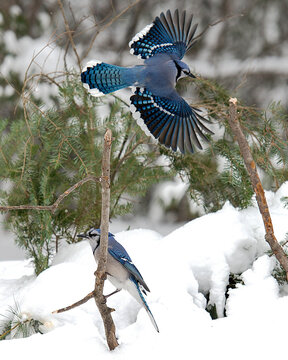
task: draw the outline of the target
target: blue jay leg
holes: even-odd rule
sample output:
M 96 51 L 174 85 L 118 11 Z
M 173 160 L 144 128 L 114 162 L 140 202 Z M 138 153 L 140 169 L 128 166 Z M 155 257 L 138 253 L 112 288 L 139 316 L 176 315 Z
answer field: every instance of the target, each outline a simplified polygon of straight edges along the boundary
M 107 295 L 103 295 L 105 299 L 105 303 L 107 299 L 107 298 L 117 293 L 123 289 L 117 289 L 111 293 Z

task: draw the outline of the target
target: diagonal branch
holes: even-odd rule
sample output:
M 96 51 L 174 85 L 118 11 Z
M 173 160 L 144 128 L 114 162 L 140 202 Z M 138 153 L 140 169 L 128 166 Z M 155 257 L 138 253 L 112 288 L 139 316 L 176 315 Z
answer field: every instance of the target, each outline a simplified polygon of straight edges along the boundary
M 242 156 L 252 184 L 255 194 L 260 213 L 261 213 L 265 229 L 265 239 L 269 244 L 274 254 L 286 273 L 287 282 L 288 280 L 288 259 L 283 249 L 277 240 L 274 234 L 273 226 L 268 206 L 265 195 L 257 170 L 256 165 L 253 158 L 247 141 L 243 133 L 238 120 L 237 113 L 237 98 L 230 98 L 229 103 L 229 124 L 236 138 L 239 145 L 240 151 Z
M 81 305 L 85 303 L 92 298 L 95 297 L 95 290 L 93 290 L 93 291 L 86 295 L 85 297 L 78 301 L 70 305 L 60 309 L 53 311 L 52 314 L 55 314 L 64 312 L 72 309 Z
M 96 181 L 101 182 L 101 179 L 97 177 L 92 175 L 88 175 L 88 176 L 84 178 L 69 188 L 57 198 L 57 200 L 51 205 L 26 205 L 4 206 L 0 206 L 0 211 L 22 210 L 34 210 L 47 211 L 51 211 L 52 213 L 56 213 L 55 212 L 62 201 L 76 189 L 84 184 L 89 181 Z

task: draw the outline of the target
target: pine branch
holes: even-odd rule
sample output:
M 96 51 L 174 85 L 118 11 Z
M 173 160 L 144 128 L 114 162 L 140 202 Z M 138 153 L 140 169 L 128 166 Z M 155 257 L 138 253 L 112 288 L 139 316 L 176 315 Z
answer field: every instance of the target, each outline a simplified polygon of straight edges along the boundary
M 273 226 L 268 206 L 265 195 L 257 170 L 256 165 L 253 158 L 247 141 L 241 129 L 240 124 L 238 120 L 237 113 L 237 98 L 230 98 L 229 103 L 229 119 L 228 117 L 229 124 L 236 138 L 239 145 L 240 151 L 247 169 L 256 197 L 257 202 L 263 221 L 265 229 L 265 239 L 271 247 L 272 251 L 283 268 L 286 273 L 286 278 L 288 282 L 288 259 L 283 249 L 277 240 L 274 234 Z
M 47 211 L 51 211 L 52 213 L 56 213 L 55 212 L 62 201 L 76 189 L 84 184 L 89 181 L 102 181 L 99 178 L 92 175 L 89 175 L 72 186 L 63 193 L 58 197 L 54 204 L 45 206 L 39 205 L 26 205 L 4 206 L 0 206 L 0 211 L 22 210 L 34 210 Z

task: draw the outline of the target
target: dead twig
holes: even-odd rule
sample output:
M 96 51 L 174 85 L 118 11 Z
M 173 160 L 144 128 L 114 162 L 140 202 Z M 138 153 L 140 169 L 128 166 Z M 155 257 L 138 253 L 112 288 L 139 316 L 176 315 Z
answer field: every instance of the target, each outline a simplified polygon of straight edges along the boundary
M 93 291 L 86 295 L 85 297 L 78 301 L 70 305 L 60 309 L 53 311 L 52 314 L 62 313 L 63 312 L 68 311 L 85 303 L 92 298 L 95 297 L 95 290 L 93 290 Z
M 255 162 L 253 158 L 247 141 L 243 133 L 238 120 L 237 113 L 237 98 L 230 98 L 229 103 L 229 124 L 236 138 L 239 145 L 240 151 L 242 156 L 251 181 L 255 194 L 260 213 L 261 213 L 265 229 L 265 239 L 271 247 L 273 253 L 285 271 L 287 282 L 288 280 L 288 259 L 283 249 L 276 239 L 270 214 L 264 191 L 258 174 Z
M 234 14 L 228 15 L 223 18 L 219 19 L 213 23 L 207 25 L 202 32 L 197 35 L 197 36 L 193 38 L 193 41 L 195 41 L 197 40 L 203 35 L 212 27 L 220 23 L 232 18 L 242 16 L 245 14 L 241 13 L 237 13 L 239 14 Z
M 89 53 L 92 48 L 95 41 L 100 32 L 104 31 L 105 29 L 109 27 L 120 17 L 124 14 L 130 9 L 139 3 L 142 0 L 137 0 L 130 4 L 120 12 L 112 18 L 109 22 L 104 25 L 99 29 L 96 30 L 90 42 L 90 44 L 88 48 L 83 55 L 82 58 L 83 59 L 87 57 Z M 93 26 L 96 27 L 97 25 Z
M 69 26 L 61 0 L 58 0 L 58 4 L 60 8 L 65 25 L 66 30 L 73 50 L 77 59 L 77 62 L 80 70 L 81 72 L 81 61 L 76 48 L 72 34 L 72 32 Z

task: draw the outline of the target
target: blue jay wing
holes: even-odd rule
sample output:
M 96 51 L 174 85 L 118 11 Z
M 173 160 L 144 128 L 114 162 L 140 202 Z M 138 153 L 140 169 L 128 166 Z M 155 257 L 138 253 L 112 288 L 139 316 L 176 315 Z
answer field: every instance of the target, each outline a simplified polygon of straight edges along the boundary
M 124 266 L 129 273 L 134 276 L 137 281 L 143 286 L 145 290 L 150 291 L 141 274 L 134 264 L 133 263 L 129 255 L 123 246 L 119 243 L 112 237 L 109 237 L 108 251 L 111 256 L 113 257 Z
M 201 122 L 204 121 L 210 122 L 198 113 L 200 110 L 190 107 L 184 99 L 178 95 L 173 89 L 169 97 L 163 97 L 157 96 L 145 88 L 138 87 L 130 99 L 131 103 L 130 107 L 134 117 L 146 134 L 154 137 L 162 144 L 176 152 L 178 147 L 182 153 L 188 152 L 193 153 L 194 149 L 193 144 L 202 149 L 201 144 L 197 136 L 198 135 L 203 139 L 208 141 L 202 130 L 210 134 L 214 134 Z
M 198 23 L 191 27 L 192 23 L 193 15 L 186 19 L 186 12 L 183 11 L 180 18 L 178 10 L 176 10 L 173 17 L 169 9 L 166 14 L 162 13 L 156 18 L 152 24 L 148 25 L 140 32 L 133 37 L 129 44 L 131 48 L 130 52 L 135 55 L 143 59 L 146 59 L 160 53 L 175 54 L 180 60 L 184 55 L 187 50 L 188 51 L 195 42 L 194 37 Z

